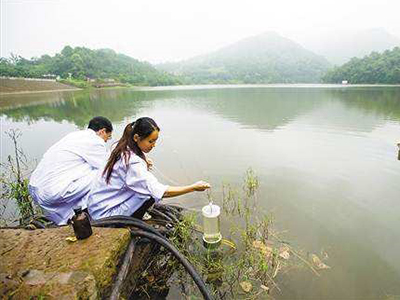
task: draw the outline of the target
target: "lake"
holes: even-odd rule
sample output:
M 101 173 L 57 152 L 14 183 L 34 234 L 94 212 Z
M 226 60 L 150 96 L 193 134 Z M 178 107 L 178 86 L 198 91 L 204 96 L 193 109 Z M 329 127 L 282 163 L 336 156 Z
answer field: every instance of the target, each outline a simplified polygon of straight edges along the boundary
M 273 295 L 278 299 L 390 299 L 392 295 L 400 296 L 400 244 L 399 239 L 400 217 L 400 163 L 397 159 L 397 144 L 400 140 L 400 87 L 375 86 L 263 85 L 257 86 L 206 86 L 103 90 L 15 95 L 3 95 L 0 102 L 1 140 L 1 161 L 14 150 L 4 131 L 14 128 L 22 130 L 20 145 L 30 159 L 40 159 L 45 150 L 67 133 L 86 126 L 92 116 L 101 115 L 108 117 L 114 125 L 113 141 L 118 140 L 126 124 L 141 116 L 149 116 L 155 119 L 162 131 L 156 147 L 150 155 L 158 170 L 155 174 L 162 183 L 188 184 L 198 180 L 209 180 L 217 199 L 223 182 L 240 184 L 247 169 L 252 167 L 260 181 L 259 195 L 260 209 L 274 216 L 276 229 L 285 230 L 285 239 L 306 252 L 319 254 L 324 251 L 330 256 L 326 262 L 331 268 L 317 277 L 307 270 L 294 271 L 280 278 L 279 282 L 282 292 Z M 208 201 L 204 192 L 165 201 L 196 209 L 200 208 Z

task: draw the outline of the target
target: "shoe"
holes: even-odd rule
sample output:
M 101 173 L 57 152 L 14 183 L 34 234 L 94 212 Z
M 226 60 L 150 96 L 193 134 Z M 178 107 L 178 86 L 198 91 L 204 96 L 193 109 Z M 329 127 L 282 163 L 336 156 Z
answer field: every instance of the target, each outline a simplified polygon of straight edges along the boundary
M 151 219 L 152 218 L 150 214 L 146 212 L 145 213 L 142 218 L 143 221 L 146 221 Z

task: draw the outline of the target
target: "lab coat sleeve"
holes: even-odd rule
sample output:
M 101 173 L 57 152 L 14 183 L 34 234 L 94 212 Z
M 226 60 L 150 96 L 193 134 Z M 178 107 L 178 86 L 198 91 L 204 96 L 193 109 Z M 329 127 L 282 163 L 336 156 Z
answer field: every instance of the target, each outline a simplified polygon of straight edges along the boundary
M 136 162 L 129 165 L 126 175 L 126 183 L 129 188 L 135 192 L 145 195 L 151 196 L 156 202 L 160 201 L 168 187 L 169 186 L 159 183 L 155 176 L 148 171 L 145 163 Z

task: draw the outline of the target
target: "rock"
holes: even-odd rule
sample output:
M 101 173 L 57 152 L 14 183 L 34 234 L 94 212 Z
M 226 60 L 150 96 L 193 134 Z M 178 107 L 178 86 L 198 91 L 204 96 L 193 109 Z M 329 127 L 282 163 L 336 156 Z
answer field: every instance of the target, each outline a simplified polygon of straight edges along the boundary
M 43 285 L 46 283 L 47 279 L 44 272 L 43 271 L 35 270 L 29 270 L 29 272 L 24 276 L 24 280 L 25 284 L 30 285 Z
M 0 298 L 6 298 L 3 296 L 7 295 L 11 295 L 13 291 L 17 290 L 20 284 L 19 280 L 13 278 L 9 275 L 4 273 L 0 273 L 0 288 L 1 286 Z

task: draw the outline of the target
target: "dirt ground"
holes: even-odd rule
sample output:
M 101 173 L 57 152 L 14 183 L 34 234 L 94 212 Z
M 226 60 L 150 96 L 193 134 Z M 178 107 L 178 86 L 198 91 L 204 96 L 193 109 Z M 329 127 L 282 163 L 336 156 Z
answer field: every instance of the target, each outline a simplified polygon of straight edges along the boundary
M 77 90 L 77 88 L 54 81 L 38 80 L 14 79 L 0 78 L 0 94 L 20 93 L 33 92 L 51 91 L 70 90 Z

